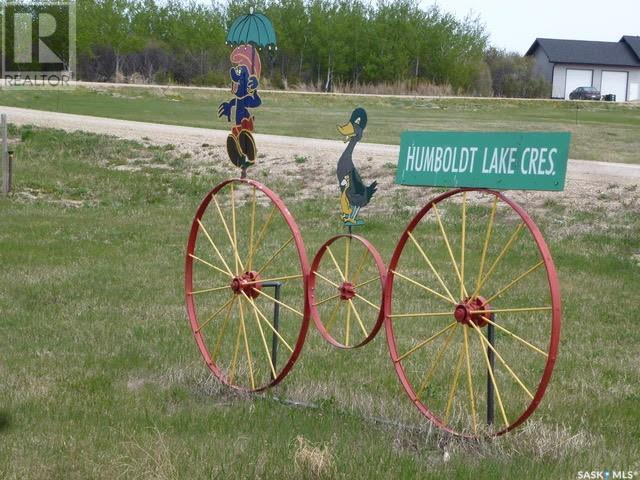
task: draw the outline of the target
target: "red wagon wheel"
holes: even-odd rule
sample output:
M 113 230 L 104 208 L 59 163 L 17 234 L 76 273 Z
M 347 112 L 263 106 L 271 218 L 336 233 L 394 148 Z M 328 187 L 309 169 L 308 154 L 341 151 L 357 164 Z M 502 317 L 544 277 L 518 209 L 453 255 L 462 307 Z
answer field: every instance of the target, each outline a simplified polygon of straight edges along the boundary
M 259 391 L 279 383 L 292 368 L 302 348 L 308 327 L 308 305 L 306 301 L 306 281 L 309 269 L 302 238 L 296 223 L 280 198 L 265 186 L 253 180 L 235 179 L 220 183 L 205 197 L 196 213 L 188 239 L 185 275 L 185 291 L 188 317 L 198 347 L 207 365 L 218 379 L 229 386 L 246 391 Z
M 538 406 L 548 385 L 557 355 L 561 320 L 560 292 L 555 268 L 548 248 L 537 226 L 520 206 L 496 190 L 458 189 L 442 194 L 427 204 L 411 221 L 399 240 L 390 263 L 385 288 L 386 331 L 391 357 L 402 385 L 420 411 L 442 429 L 460 436 L 500 435 L 516 427 L 526 420 Z M 488 422 L 480 420 L 486 413 Z
M 378 252 L 366 239 L 356 235 L 338 235 L 328 240 L 318 251 L 312 263 L 309 281 L 309 303 L 312 317 L 322 336 L 331 344 L 340 348 L 355 348 L 366 344 L 376 336 L 384 320 L 384 313 L 381 307 L 384 292 L 385 266 Z

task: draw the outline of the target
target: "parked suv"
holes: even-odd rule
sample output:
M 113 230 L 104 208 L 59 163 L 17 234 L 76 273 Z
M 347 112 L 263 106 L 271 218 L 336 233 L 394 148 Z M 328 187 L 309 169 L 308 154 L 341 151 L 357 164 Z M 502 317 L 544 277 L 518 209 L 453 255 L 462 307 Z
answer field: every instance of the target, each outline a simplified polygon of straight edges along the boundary
M 601 100 L 601 94 L 599 90 L 594 87 L 579 87 L 570 93 L 569 98 L 572 100 Z

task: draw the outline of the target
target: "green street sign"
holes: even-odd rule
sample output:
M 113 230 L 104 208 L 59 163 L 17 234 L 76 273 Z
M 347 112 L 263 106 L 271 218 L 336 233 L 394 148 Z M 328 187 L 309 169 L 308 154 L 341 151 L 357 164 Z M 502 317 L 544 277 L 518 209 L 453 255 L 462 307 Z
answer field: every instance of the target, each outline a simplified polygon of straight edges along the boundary
M 571 133 L 565 132 L 408 132 L 402 132 L 396 183 L 406 185 L 449 187 L 472 187 L 477 188 L 562 191 L 564 187 Z

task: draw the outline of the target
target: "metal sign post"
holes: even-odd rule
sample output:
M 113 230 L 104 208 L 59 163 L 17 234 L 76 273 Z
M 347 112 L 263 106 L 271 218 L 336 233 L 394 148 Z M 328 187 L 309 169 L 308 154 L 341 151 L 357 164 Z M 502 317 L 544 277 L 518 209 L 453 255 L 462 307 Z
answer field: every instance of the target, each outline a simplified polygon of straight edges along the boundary
M 2 136 L 2 151 L 1 155 L 2 167 L 2 193 L 6 196 L 9 192 L 11 188 L 11 172 L 10 161 L 8 149 L 7 124 L 7 118 L 6 114 L 1 114 L 0 121 L 0 128 Z

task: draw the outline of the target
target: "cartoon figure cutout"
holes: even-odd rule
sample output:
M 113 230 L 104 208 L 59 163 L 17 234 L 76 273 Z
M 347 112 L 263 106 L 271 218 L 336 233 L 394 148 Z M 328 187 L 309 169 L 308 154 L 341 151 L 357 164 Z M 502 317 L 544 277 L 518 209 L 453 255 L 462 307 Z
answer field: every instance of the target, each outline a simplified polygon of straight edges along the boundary
M 353 162 L 352 154 L 356 145 L 362 138 L 367 124 L 367 115 L 365 110 L 357 107 L 352 113 L 348 123 L 338 127 L 338 131 L 346 137 L 348 143 L 346 148 L 337 163 L 337 177 L 341 192 L 340 197 L 341 215 L 344 226 L 349 227 L 363 225 L 364 221 L 357 217 L 362 207 L 367 206 L 377 189 L 377 180 L 365 186 Z
M 229 57 L 233 65 L 229 72 L 232 82 L 231 90 L 234 95 L 233 99 L 220 105 L 218 111 L 218 117 L 226 116 L 230 123 L 232 110 L 235 106 L 235 124 L 232 128 L 226 144 L 229 157 L 233 164 L 242 169 L 242 177 L 246 177 L 246 169 L 254 164 L 257 156 L 257 151 L 254 138 L 252 134 L 254 127 L 254 117 L 249 110 L 260 106 L 262 102 L 257 92 L 261 70 L 261 61 L 255 46 L 245 44 L 235 48 Z

